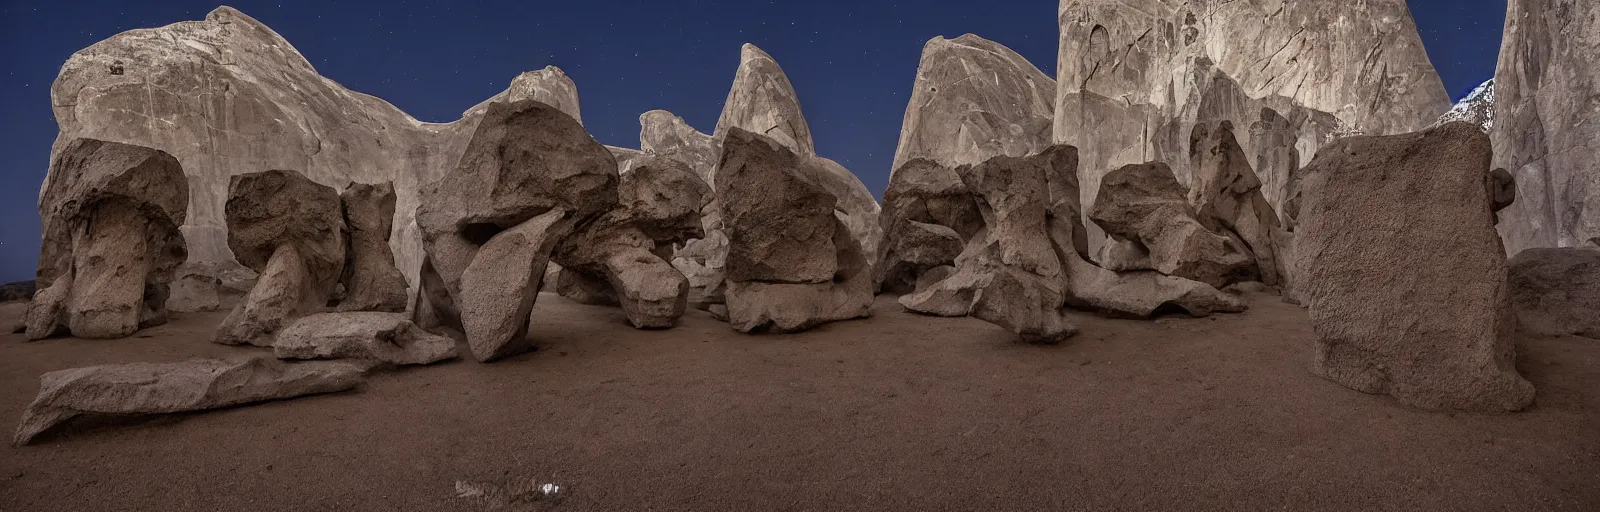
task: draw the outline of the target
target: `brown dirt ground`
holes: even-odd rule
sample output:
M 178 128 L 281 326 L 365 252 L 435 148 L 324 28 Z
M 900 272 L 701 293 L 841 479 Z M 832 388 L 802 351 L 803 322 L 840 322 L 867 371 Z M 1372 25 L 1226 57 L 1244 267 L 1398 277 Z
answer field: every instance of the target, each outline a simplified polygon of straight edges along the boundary
M 0 510 L 160 510 L 164 511 L 549 509 L 554 510 L 961 510 L 1173 509 L 1198 510 L 1600 510 L 1600 342 L 1573 337 L 1521 339 L 1519 368 L 1538 388 L 1537 403 L 1527 412 L 1497 416 L 1455 415 L 1412 410 L 1386 397 L 1360 394 L 1308 373 L 1312 336 L 1305 312 L 1270 295 L 1251 295 L 1252 312 L 1209 319 L 1111 320 L 1080 314 L 1081 335 L 1059 347 L 1017 345 L 1001 328 L 973 319 L 927 318 L 904 313 L 889 297 L 880 297 L 871 320 L 836 323 L 797 335 L 742 336 L 697 310 L 673 331 L 637 331 L 626 326 L 620 310 L 574 304 L 545 294 L 536 313 L 541 350 L 489 365 L 460 361 L 375 376 L 357 391 L 107 426 L 70 428 L 0 456 Z M 0 432 L 8 439 L 44 372 L 85 365 L 260 353 L 207 342 L 222 313 L 192 314 L 124 341 L 62 339 L 28 343 L 19 335 L 0 335 Z M 526 505 L 457 497 L 457 480 L 518 487 L 523 481 L 566 485 L 561 501 Z

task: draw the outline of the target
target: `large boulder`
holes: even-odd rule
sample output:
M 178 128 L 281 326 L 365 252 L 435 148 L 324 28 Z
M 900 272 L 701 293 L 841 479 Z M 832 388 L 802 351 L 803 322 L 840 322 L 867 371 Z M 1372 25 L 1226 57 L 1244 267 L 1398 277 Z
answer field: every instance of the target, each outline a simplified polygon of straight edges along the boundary
M 815 145 L 792 84 L 777 62 L 769 54 L 752 44 L 747 43 L 742 46 L 740 63 L 715 129 L 714 136 L 720 143 L 735 128 L 765 136 L 799 155 L 816 155 Z
M 345 286 L 345 293 L 337 308 L 341 311 L 378 311 L 401 312 L 407 309 L 407 283 L 395 264 L 389 241 L 395 210 L 395 194 L 391 184 L 366 184 L 354 183 L 340 193 L 344 221 L 349 231 L 344 272 L 341 281 Z
M 573 225 L 581 225 L 616 207 L 618 175 L 615 157 L 602 145 L 595 141 L 574 118 L 555 108 L 533 100 L 488 104 L 457 167 L 443 178 L 422 188 L 417 215 L 427 253 L 418 310 L 438 314 L 438 323 L 460 327 L 461 276 L 483 245 L 498 234 L 548 212 L 560 210 Z
M 179 226 L 184 222 L 189 189 L 179 162 L 169 154 L 146 147 L 89 139 L 74 139 L 58 147 L 40 201 L 40 214 L 44 224 L 36 282 L 38 288 L 29 317 L 27 331 L 29 339 L 41 339 L 64 329 L 82 338 L 118 338 L 166 321 L 166 302 L 175 269 L 187 258 Z
M 1543 335 L 1574 335 L 1600 339 L 1600 248 L 1537 248 L 1522 251 L 1509 261 L 1509 277 L 1510 291 L 1521 331 Z
M 14 445 L 24 445 L 52 427 L 81 416 L 151 415 L 198 411 L 352 389 L 361 383 L 363 370 L 360 366 L 339 362 L 284 363 L 270 356 L 234 360 L 198 359 L 174 363 L 124 363 L 54 371 L 43 375 L 40 380 L 40 393 L 24 411 L 14 438 Z
M 1100 177 L 1122 166 L 1150 161 L 1169 162 L 1181 183 L 1188 183 L 1188 135 L 1196 124 L 1230 121 L 1242 130 L 1259 124 L 1286 127 L 1301 162 L 1310 160 L 1336 133 L 1403 134 L 1431 125 L 1451 102 L 1422 45 L 1422 41 L 1404 1 L 1378 0 L 1353 5 L 1326 1 L 1215 2 L 1203 5 L 1165 0 L 1060 0 L 1054 141 L 1080 147 L 1084 207 L 1091 212 L 1096 205 Z M 1287 174 L 1299 166 L 1256 166 L 1266 185 L 1264 194 L 1276 209 L 1283 197 L 1277 195 Z M 1255 159 L 1283 157 L 1282 147 L 1258 144 L 1254 137 L 1240 141 L 1246 154 Z M 1282 131 L 1258 142 L 1272 144 L 1284 140 Z M 1091 234 L 1092 250 L 1100 250 L 1099 232 Z
M 408 320 L 404 313 L 377 312 L 336 312 L 316 314 L 300 318 L 280 332 L 273 343 L 274 354 L 281 359 L 353 359 L 375 361 L 395 365 L 424 365 L 455 358 L 457 354 L 456 342 L 449 338 L 426 332 Z
M 1266 285 L 1277 285 L 1279 265 L 1271 233 L 1281 227 L 1278 216 L 1261 192 L 1261 183 L 1233 134 L 1231 122 L 1223 121 L 1213 125 L 1196 125 L 1191 138 L 1191 165 L 1193 172 L 1188 200 L 1195 209 L 1197 218 L 1207 230 L 1225 235 L 1254 259 L 1256 276 Z
M 1178 182 L 1165 164 L 1154 162 L 1145 164 L 1125 166 L 1106 175 L 1101 184 L 1099 198 L 1089 216 L 1100 228 L 1120 242 L 1127 252 L 1112 258 L 1102 257 L 1102 263 L 1116 270 L 1152 269 L 1168 275 L 1195 280 L 1220 288 L 1232 283 L 1253 278 L 1254 261 L 1229 239 L 1210 231 L 1197 219 L 1194 209 L 1188 202 L 1188 190 Z M 1119 254 L 1108 251 L 1104 255 Z
M 818 179 L 819 173 L 805 168 L 818 165 L 817 159 L 797 153 L 771 139 L 735 127 L 726 134 L 716 177 L 716 195 L 728 242 L 726 266 L 726 299 L 731 325 L 744 332 L 769 329 L 784 332 L 802 330 L 821 323 L 866 316 L 872 296 L 870 267 L 863 250 L 834 211 L 838 200 Z
M 1600 4 L 1577 0 L 1511 0 L 1508 6 L 1503 41 L 1495 80 L 1494 123 L 1492 134 L 1496 167 L 1508 169 L 1519 186 L 1515 203 L 1501 213 L 1500 231 L 1512 255 L 1531 247 L 1600 246 L 1600 160 L 1594 157 L 1600 144 L 1600 124 L 1595 123 L 1595 113 L 1600 106 L 1600 26 Z
M 344 269 L 346 227 L 338 193 L 334 189 L 310 181 L 296 171 L 268 171 L 233 177 L 227 209 L 229 245 L 239 262 L 260 273 L 255 287 L 240 301 L 218 329 L 215 341 L 219 343 L 270 346 L 275 333 L 299 316 L 315 312 L 326 306 L 334 293 Z
M 709 186 L 714 185 L 715 168 L 720 154 L 720 146 L 714 137 L 700 132 L 687 124 L 683 118 L 665 110 L 652 110 L 640 115 L 639 121 L 641 126 L 640 135 L 640 149 L 645 153 L 679 161 L 690 168 Z
M 1533 401 L 1534 389 L 1515 369 L 1514 317 L 1504 252 L 1495 229 L 1489 183 L 1491 152 L 1488 135 L 1469 123 L 1451 123 L 1427 131 L 1404 135 L 1347 138 L 1324 150 L 1303 171 L 1294 252 L 1304 270 L 1302 289 L 1317 337 L 1313 371 L 1327 378 L 1362 392 L 1388 394 L 1406 404 L 1429 409 L 1499 412 L 1519 410 Z
M 576 221 L 564 210 L 556 208 L 496 234 L 478 250 L 461 275 L 455 304 L 459 306 L 460 321 L 474 356 L 479 362 L 488 362 L 524 351 L 531 345 L 526 335 L 532 309 L 538 296 L 549 255 L 572 229 Z

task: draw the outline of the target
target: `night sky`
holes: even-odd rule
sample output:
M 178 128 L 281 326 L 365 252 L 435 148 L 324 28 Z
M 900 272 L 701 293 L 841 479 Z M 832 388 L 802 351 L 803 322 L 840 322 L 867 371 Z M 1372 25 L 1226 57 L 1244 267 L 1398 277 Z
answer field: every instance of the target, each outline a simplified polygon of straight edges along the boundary
M 1053 78 L 1057 49 L 1056 0 L 788 1 L 590 1 L 586 2 L 402 0 L 278 1 L 241 0 L 230 4 L 281 33 L 325 75 L 351 89 L 382 97 L 422 121 L 451 122 L 464 110 L 504 89 L 516 74 L 553 64 L 562 68 L 577 82 L 585 126 L 604 144 L 638 147 L 638 114 L 658 107 L 677 113 L 702 132 L 712 132 L 738 63 L 740 44 L 752 41 L 775 57 L 794 83 L 820 153 L 852 169 L 875 194 L 883 191 L 923 42 L 937 35 L 953 37 L 970 32 L 1009 46 Z M 217 5 L 210 0 L 0 1 L 0 111 L 5 114 L 0 139 L 0 283 L 33 278 L 41 229 L 35 203 L 57 129 L 50 106 L 49 86 L 70 54 L 122 31 L 200 19 Z M 1410 0 L 1410 4 L 1431 57 L 1452 96 L 1460 98 L 1494 73 L 1506 6 L 1505 0 Z

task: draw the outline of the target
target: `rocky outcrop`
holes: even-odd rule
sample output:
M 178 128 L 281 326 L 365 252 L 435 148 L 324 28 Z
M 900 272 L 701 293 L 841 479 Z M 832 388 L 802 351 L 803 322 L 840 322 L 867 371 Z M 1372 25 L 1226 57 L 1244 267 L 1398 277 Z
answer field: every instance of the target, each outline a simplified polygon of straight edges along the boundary
M 582 121 L 578 94 L 576 85 L 559 67 L 549 66 L 542 69 L 523 73 L 514 78 L 507 90 L 501 92 L 469 109 L 463 113 L 463 120 L 482 116 L 492 103 L 507 103 L 525 100 L 533 100 L 555 108 L 571 117 L 581 125 Z
M 1115 270 L 1155 270 L 1167 275 L 1199 281 L 1218 288 L 1253 277 L 1253 260 L 1231 241 L 1208 230 L 1198 219 L 1187 198 L 1189 191 L 1179 184 L 1165 163 L 1153 163 L 1126 166 L 1105 176 L 1099 198 L 1089 217 L 1107 233 L 1122 244 L 1119 252 L 1105 252 L 1101 258 L 1103 264 Z
M 407 308 L 407 283 L 396 267 L 389 243 L 395 205 L 395 196 L 392 185 L 387 183 L 375 185 L 355 183 L 340 193 L 344 221 L 349 230 L 344 271 L 341 281 L 345 284 L 344 296 L 337 306 L 338 311 L 373 311 L 404 312 Z
M 972 197 L 953 170 L 961 165 L 978 165 L 998 156 L 1022 157 L 1043 151 L 1050 143 L 1053 118 L 1055 82 L 1009 48 L 969 33 L 952 40 L 936 37 L 925 44 L 905 116 L 879 223 L 885 235 L 874 277 L 881 290 L 900 293 L 909 292 L 924 270 L 954 263 L 954 257 L 982 222 Z M 944 228 L 935 236 L 930 228 Z M 935 245 L 944 249 L 929 251 Z
M 256 285 L 236 306 L 219 328 L 215 339 L 216 343 L 270 346 L 275 333 L 299 316 L 315 312 L 326 306 L 334 293 L 344 269 L 346 227 L 338 193 L 331 188 L 316 183 L 293 171 L 269 171 L 233 177 L 227 207 L 229 245 L 239 262 L 260 273 Z
M 1260 191 L 1261 184 L 1234 136 L 1231 122 L 1223 121 L 1213 125 L 1201 124 L 1196 126 L 1191 137 L 1191 166 L 1193 174 L 1188 200 L 1195 209 L 1197 218 L 1206 229 L 1230 238 L 1234 244 L 1254 259 L 1257 281 L 1270 286 L 1278 284 L 1279 264 L 1271 234 L 1281 226 L 1278 216 Z
M 834 214 L 839 200 L 820 181 L 819 158 L 794 152 L 780 143 L 736 127 L 726 133 L 716 178 L 716 195 L 729 246 L 726 258 L 726 302 L 729 320 L 735 329 L 745 332 L 764 330 L 787 332 L 803 330 L 822 323 L 866 316 L 872 300 L 870 265 L 845 223 Z
M 1535 248 L 1520 252 L 1509 261 L 1509 281 L 1511 297 L 1521 330 L 1539 335 L 1574 335 L 1600 339 L 1600 248 Z
M 221 280 L 211 275 L 200 273 L 186 273 L 181 275 L 172 282 L 169 287 L 170 293 L 166 303 L 167 310 L 174 312 L 193 312 L 214 311 L 219 309 L 221 305 L 219 293 L 221 286 Z
M 488 361 L 514 353 L 528 346 L 524 333 L 550 254 L 574 227 L 586 224 L 617 207 L 617 163 L 611 152 L 593 139 L 572 117 L 551 106 L 531 100 L 488 105 L 459 164 L 450 174 L 423 189 L 417 217 L 427 249 L 422 281 L 424 289 L 416 317 L 425 328 L 434 323 L 463 329 L 478 361 Z
M 1495 89 L 1494 80 L 1490 79 L 1477 87 L 1454 105 L 1451 109 L 1441 116 L 1435 126 L 1453 122 L 1466 122 L 1478 126 L 1487 133 L 1493 134 L 1495 107 Z
M 269 356 L 238 360 L 198 359 L 175 363 L 125 363 L 55 371 L 42 375 L 39 394 L 23 413 L 14 438 L 14 445 L 23 446 L 52 427 L 81 416 L 138 415 L 168 414 L 212 409 L 313 394 L 337 392 L 355 388 L 362 381 L 362 369 L 355 365 L 338 362 L 284 363 Z
M 1595 72 L 1600 62 L 1594 47 L 1600 43 L 1600 4 L 1575 0 L 1510 1 L 1495 85 L 1495 126 L 1493 133 L 1495 165 L 1509 170 L 1519 187 L 1516 202 L 1501 213 L 1500 232 L 1511 255 L 1532 247 L 1600 246 L 1600 161 L 1593 156 L 1600 151 L 1600 125 L 1594 122 L 1595 111 L 1600 108 L 1600 76 Z
M 82 338 L 116 338 L 129 336 L 141 328 L 165 322 L 169 286 L 175 269 L 187 258 L 179 228 L 184 222 L 189 189 L 179 162 L 169 154 L 150 148 L 90 139 L 76 139 L 59 146 L 40 200 L 40 215 L 44 222 L 37 277 L 37 291 L 28 316 L 27 334 L 30 339 L 42 339 L 64 329 Z
M 809 127 L 800 107 L 798 96 L 786 74 L 772 57 L 755 45 L 747 43 L 742 46 L 740 63 L 714 132 L 717 141 L 723 141 L 734 128 L 765 136 L 799 155 L 815 155 L 816 151 Z
M 687 124 L 681 117 L 664 110 L 652 110 L 641 115 L 639 119 L 641 127 L 640 136 L 640 148 L 644 153 L 678 161 L 689 167 L 709 186 L 714 186 L 715 169 L 720 153 L 720 146 L 714 137 L 700 132 Z
M 1428 131 L 1396 136 L 1348 138 L 1326 148 L 1304 169 L 1294 251 L 1304 271 L 1302 289 L 1317 337 L 1313 371 L 1329 379 L 1362 392 L 1388 394 L 1407 404 L 1423 408 L 1490 412 L 1520 410 L 1533 400 L 1534 388 L 1518 374 L 1515 365 L 1514 317 L 1503 248 L 1495 231 L 1489 186 L 1491 150 L 1488 137 L 1472 124 L 1452 123 Z
M 407 319 L 405 313 L 369 312 L 337 312 L 310 315 L 299 319 L 280 332 L 273 343 L 274 354 L 281 359 L 352 359 L 372 361 L 395 365 L 424 365 L 455 358 L 457 354 L 456 342 L 449 338 L 426 332 Z
M 1161 160 L 1172 165 L 1181 184 L 1189 181 L 1187 136 L 1196 124 L 1229 121 L 1239 128 L 1288 124 L 1300 162 L 1308 161 L 1338 131 L 1379 135 L 1408 132 L 1430 126 L 1451 103 L 1427 56 L 1406 4 L 1400 0 L 1378 0 L 1351 5 L 1326 2 L 1226 2 L 1197 5 L 1163 0 L 1061 0 L 1057 13 L 1060 27 L 1054 141 L 1079 147 L 1085 209 L 1093 211 L 1101 175 L 1125 165 Z M 1256 162 L 1269 203 L 1280 209 L 1282 179 L 1299 165 L 1266 165 Z M 1282 153 L 1251 139 L 1239 141 L 1252 160 L 1283 157 Z M 1091 249 L 1098 253 L 1102 238 L 1097 231 L 1090 235 Z M 1262 142 L 1283 141 L 1284 133 L 1268 135 Z

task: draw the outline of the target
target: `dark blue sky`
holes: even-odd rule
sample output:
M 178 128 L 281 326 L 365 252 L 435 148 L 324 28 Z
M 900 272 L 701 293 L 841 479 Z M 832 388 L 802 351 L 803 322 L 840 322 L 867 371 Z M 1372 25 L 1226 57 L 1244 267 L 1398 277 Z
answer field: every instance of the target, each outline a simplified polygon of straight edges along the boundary
M 1057 49 L 1056 0 L 822 0 L 809 2 L 745 0 L 619 1 L 558 2 L 517 0 L 480 1 L 416 0 L 263 1 L 239 0 L 230 4 L 274 28 L 300 50 L 322 73 L 350 88 L 384 98 L 419 119 L 436 122 L 454 121 L 463 110 L 502 90 L 516 74 L 554 64 L 564 69 L 578 84 L 584 122 L 597 139 L 608 144 L 637 148 L 638 114 L 656 108 L 672 110 L 701 131 L 711 132 L 733 77 L 742 43 L 753 42 L 777 58 L 797 88 L 819 152 L 851 168 L 877 194 L 883 190 L 922 44 L 935 35 L 951 37 L 970 32 L 1008 45 L 1053 77 Z M 201 0 L 134 0 L 34 1 L 0 0 L 0 113 L 0 278 L 0 282 L 31 279 L 36 261 L 40 226 L 35 204 L 56 129 L 50 105 L 49 86 L 71 53 L 125 30 L 199 19 L 219 4 Z M 1431 58 L 1453 96 L 1460 97 L 1494 73 L 1506 0 L 1410 0 Z

